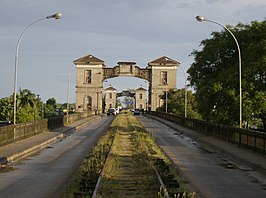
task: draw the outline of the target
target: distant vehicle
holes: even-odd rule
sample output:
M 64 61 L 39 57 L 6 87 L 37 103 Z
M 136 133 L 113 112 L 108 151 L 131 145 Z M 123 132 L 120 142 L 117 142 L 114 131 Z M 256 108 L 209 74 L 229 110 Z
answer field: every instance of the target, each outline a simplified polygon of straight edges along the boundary
M 0 127 L 5 126 L 11 125 L 13 123 L 10 121 L 0 121 Z
M 135 109 L 133 113 L 135 115 L 140 115 L 140 109 Z
M 112 115 L 114 115 L 114 117 L 117 113 L 116 109 L 114 108 L 109 108 L 107 112 L 107 116 Z

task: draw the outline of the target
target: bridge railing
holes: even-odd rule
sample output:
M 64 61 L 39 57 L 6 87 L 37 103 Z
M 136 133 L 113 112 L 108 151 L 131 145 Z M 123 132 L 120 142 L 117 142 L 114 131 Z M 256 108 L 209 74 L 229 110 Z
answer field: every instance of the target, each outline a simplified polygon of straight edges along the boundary
M 16 124 L 16 126 L 12 125 L 1 127 L 0 128 L 0 146 L 2 146 L 33 136 L 42 133 L 42 132 L 52 130 L 52 129 L 61 127 L 65 125 L 73 122 L 89 116 L 94 114 L 94 112 L 83 112 L 81 113 L 69 114 L 68 120 L 67 124 L 67 120 L 66 116 L 62 115 L 53 117 L 46 119 L 30 122 L 26 123 L 22 123 Z
M 244 147 L 266 154 L 266 133 L 264 132 L 255 131 L 246 129 L 242 129 L 221 124 L 208 122 L 208 121 L 199 120 L 195 119 L 182 117 L 177 115 L 162 113 L 164 112 L 157 112 L 153 111 L 149 114 L 159 117 L 176 123 L 188 128 L 192 129 L 205 135 L 214 137 L 237 145 L 240 147 Z

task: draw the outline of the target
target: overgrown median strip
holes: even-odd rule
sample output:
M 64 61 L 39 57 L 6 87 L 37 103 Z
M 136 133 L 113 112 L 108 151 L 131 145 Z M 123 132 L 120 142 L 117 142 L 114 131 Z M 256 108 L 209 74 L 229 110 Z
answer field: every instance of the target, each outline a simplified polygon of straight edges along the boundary
M 137 131 L 131 129 L 135 128 L 133 123 L 131 123 L 133 117 L 128 115 L 124 115 L 119 125 L 117 133 L 115 137 L 113 145 L 111 149 L 111 153 L 105 166 L 101 187 L 99 191 L 99 196 L 102 197 L 153 197 L 151 198 L 157 197 L 159 186 L 156 175 L 151 166 L 149 162 L 148 157 L 146 154 L 140 147 L 137 136 Z
M 66 192 L 64 197 L 91 197 L 101 170 L 102 170 L 101 181 L 96 197 L 165 197 L 165 194 L 162 189 L 154 170 L 156 168 L 169 193 L 170 197 L 194 197 L 194 194 L 190 193 L 189 195 L 186 194 L 187 190 L 186 186 L 178 175 L 177 170 L 171 165 L 168 159 L 161 150 L 154 142 L 152 136 L 148 134 L 135 117 L 130 114 L 121 114 L 116 117 L 107 133 L 102 137 L 90 156 L 86 158 L 80 168 L 79 172 Z M 106 160 L 107 155 L 108 155 L 108 159 Z

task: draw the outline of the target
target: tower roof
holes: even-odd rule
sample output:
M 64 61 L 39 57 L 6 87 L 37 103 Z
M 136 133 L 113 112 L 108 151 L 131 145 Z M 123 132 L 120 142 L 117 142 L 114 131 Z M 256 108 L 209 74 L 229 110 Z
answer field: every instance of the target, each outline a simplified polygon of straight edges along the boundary
M 175 65 L 176 66 L 180 65 L 180 62 L 177 61 L 165 56 L 163 56 L 159 58 L 152 61 L 147 64 L 150 66 L 159 66 L 163 65 L 167 66 L 167 65 L 171 66 Z
M 144 89 L 146 88 L 140 87 L 136 89 L 136 91 L 138 90 L 142 91 L 140 90 L 146 91 L 148 90 Z
M 94 56 L 89 54 L 90 55 L 87 55 L 78 59 L 73 61 L 75 65 L 80 64 L 78 65 L 83 65 L 88 64 L 93 65 L 104 64 L 104 61 Z
M 117 89 L 113 88 L 115 87 L 110 86 L 106 88 L 105 91 L 117 91 Z

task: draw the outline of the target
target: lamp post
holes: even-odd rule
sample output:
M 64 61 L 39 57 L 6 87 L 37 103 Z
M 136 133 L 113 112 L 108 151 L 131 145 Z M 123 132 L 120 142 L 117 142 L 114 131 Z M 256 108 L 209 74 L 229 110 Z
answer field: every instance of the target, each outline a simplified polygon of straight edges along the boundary
M 163 84 L 167 86 L 165 90 L 165 113 L 168 113 L 168 103 L 167 105 L 168 101 L 168 87 L 166 79 L 165 81 L 164 79 Z
M 197 16 L 196 19 L 197 21 L 202 22 L 204 21 L 214 23 L 221 26 L 229 32 L 233 38 L 237 46 L 239 59 L 239 128 L 242 128 L 242 73 L 241 58 L 241 54 L 239 45 L 237 40 L 233 33 L 224 25 L 216 21 L 211 20 L 204 18 L 206 17 L 201 16 Z
M 72 70 L 75 66 L 74 64 L 69 71 L 68 76 L 68 82 L 67 97 L 67 124 L 69 120 L 68 118 L 69 108 L 69 101 L 70 87 L 70 75 Z
M 92 75 L 92 74 L 86 78 L 86 82 L 85 87 L 86 91 L 85 89 L 85 94 L 83 102 L 83 113 L 86 109 L 87 111 L 89 110 L 88 107 L 88 85 L 91 79 Z M 85 107 L 86 105 L 86 108 Z
M 85 83 L 86 87 L 85 85 L 86 91 L 85 89 L 85 94 L 83 104 L 84 102 L 83 107 L 83 111 L 87 110 L 88 112 L 88 84 L 91 78 L 91 75 L 90 77 L 86 79 L 86 85 Z
M 187 87 L 186 83 L 187 79 L 185 70 L 184 69 L 181 65 L 179 65 L 182 70 L 184 75 L 185 81 L 184 86 L 185 84 L 185 109 L 184 116 L 187 117 Z
M 102 90 L 103 86 L 103 83 L 105 79 L 101 79 L 100 84 L 101 86 L 96 88 L 96 94 L 97 106 L 96 104 L 97 112 L 97 116 L 99 113 L 99 109 L 103 110 L 102 109 L 102 102 L 100 106 L 99 103 L 101 100 L 99 100 L 99 94 L 102 93 L 103 89 Z M 99 72 L 95 74 L 101 75 L 102 73 L 103 72 Z
M 13 108 L 13 123 L 15 126 L 16 122 L 16 112 L 17 104 L 16 97 L 17 79 L 18 61 L 18 54 L 20 43 L 21 40 L 28 29 L 34 24 L 40 21 L 53 18 L 56 19 L 60 19 L 62 15 L 61 13 L 57 13 L 43 18 L 36 20 L 31 23 L 24 29 L 19 37 L 16 47 L 15 64 L 14 78 L 13 93 L 13 103 L 14 101 Z
M 168 113 L 168 103 L 167 105 L 168 101 L 168 93 L 166 89 L 165 94 L 166 94 L 165 98 L 166 96 L 165 105 L 165 113 Z

